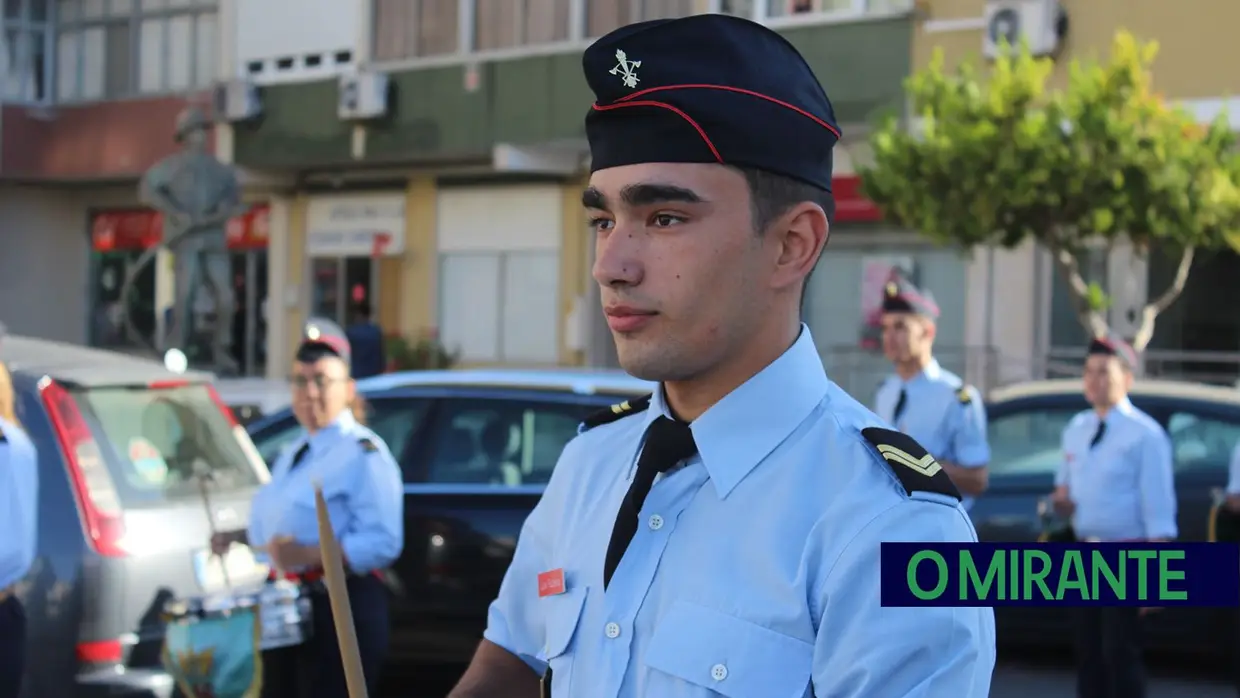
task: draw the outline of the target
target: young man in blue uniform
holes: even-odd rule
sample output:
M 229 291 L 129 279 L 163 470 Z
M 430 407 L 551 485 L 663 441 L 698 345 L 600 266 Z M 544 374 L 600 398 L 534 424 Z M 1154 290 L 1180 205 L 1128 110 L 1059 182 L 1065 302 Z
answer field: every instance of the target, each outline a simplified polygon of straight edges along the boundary
M 29 571 L 35 558 L 37 529 L 38 468 L 36 447 L 16 421 L 11 379 L 5 366 L 0 363 L 0 698 L 15 698 L 19 695 L 27 657 L 26 618 L 25 611 L 16 591 L 16 587 Z
M 1084 372 L 1084 394 L 1091 408 L 1075 416 L 1065 428 L 1062 439 L 1063 461 L 1057 474 L 1051 500 L 1059 513 L 1071 516 L 1072 529 L 1077 539 L 1087 541 L 1169 541 L 1177 537 L 1176 500 L 1170 439 L 1159 423 L 1133 405 L 1128 398 L 1137 359 L 1134 349 L 1117 338 L 1099 337 L 1089 344 Z M 1144 698 L 1145 681 L 1140 640 L 1140 619 L 1146 610 L 1130 607 L 1096 608 L 1077 608 L 1078 698 Z
M 882 332 L 884 353 L 896 371 L 880 385 L 875 398 L 875 412 L 898 430 L 912 437 L 935 457 L 964 496 L 966 511 L 988 485 L 987 465 L 990 458 L 985 409 L 977 390 L 940 366 L 933 356 L 936 324 L 940 311 L 932 296 L 899 276 L 886 285 L 882 307 Z
M 828 379 L 811 336 L 799 315 L 804 284 L 828 238 L 833 145 L 840 135 L 830 103 L 808 65 L 785 39 L 761 25 L 722 14 L 628 25 L 598 40 L 583 54 L 585 76 L 597 99 L 586 119 L 593 171 L 583 199 L 598 246 L 593 272 L 622 367 L 635 376 L 660 382 L 660 390 L 592 417 L 566 447 L 542 499 L 527 520 L 475 659 L 452 694 L 453 698 L 602 698 L 812 695 L 840 698 L 981 698 L 988 695 L 994 660 L 994 615 L 986 608 L 893 608 L 879 605 L 881 541 L 975 542 L 975 533 L 947 475 L 914 440 L 892 430 Z

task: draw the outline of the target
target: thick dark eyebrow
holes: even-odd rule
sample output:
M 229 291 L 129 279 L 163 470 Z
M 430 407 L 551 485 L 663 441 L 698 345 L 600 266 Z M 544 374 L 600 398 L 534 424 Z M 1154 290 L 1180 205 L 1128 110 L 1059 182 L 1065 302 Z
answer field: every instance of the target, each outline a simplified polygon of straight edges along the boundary
M 665 203 L 680 203 L 695 204 L 706 203 L 705 199 L 693 190 L 675 185 L 648 183 L 626 185 L 621 191 L 620 197 L 625 204 L 631 207 L 639 207 Z M 585 208 L 608 210 L 606 198 L 596 187 L 590 187 L 583 191 L 582 202 Z

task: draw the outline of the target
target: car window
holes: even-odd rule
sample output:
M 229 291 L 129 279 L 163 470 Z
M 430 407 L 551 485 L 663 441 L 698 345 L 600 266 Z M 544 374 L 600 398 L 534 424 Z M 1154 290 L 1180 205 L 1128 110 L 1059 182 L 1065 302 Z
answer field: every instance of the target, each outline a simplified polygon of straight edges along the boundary
M 428 413 L 431 400 L 419 398 L 385 398 L 368 399 L 366 406 L 366 425 L 382 439 L 402 468 L 412 455 L 406 452 L 413 446 L 412 437 L 420 428 Z M 250 435 L 260 455 L 270 467 L 274 465 L 275 460 L 287 446 L 301 437 L 303 431 L 291 413 L 287 412 L 287 417 Z M 411 480 L 407 473 L 406 481 Z
M 1026 408 L 991 417 L 988 422 L 988 435 L 991 452 L 989 469 L 992 474 L 1028 474 L 1055 473 L 1062 461 L 1061 438 L 1064 429 L 1068 423 L 1080 410 L 1073 408 L 1054 406 L 1031 405 Z
M 217 487 L 224 490 L 252 487 L 258 484 L 258 475 L 227 418 L 203 384 L 168 388 L 106 388 L 72 391 L 72 398 L 94 432 L 119 495 L 124 503 L 154 503 L 169 499 L 199 495 L 197 473 L 208 471 Z
M 300 426 L 290 412 L 286 412 L 278 421 L 268 424 L 260 430 L 251 433 L 252 440 L 261 457 L 267 464 L 269 468 L 273 466 L 275 460 L 286 447 L 300 436 L 302 432 Z
M 1240 424 L 1183 411 L 1171 412 L 1167 425 L 1167 429 L 1172 445 L 1176 470 L 1201 469 L 1224 470 L 1228 468 L 1233 452 L 1240 441 Z
M 425 483 L 486 484 L 497 486 L 539 485 L 547 482 L 563 448 L 577 434 L 580 421 L 598 406 L 568 403 L 456 398 L 442 400 L 432 436 L 431 454 L 425 470 Z

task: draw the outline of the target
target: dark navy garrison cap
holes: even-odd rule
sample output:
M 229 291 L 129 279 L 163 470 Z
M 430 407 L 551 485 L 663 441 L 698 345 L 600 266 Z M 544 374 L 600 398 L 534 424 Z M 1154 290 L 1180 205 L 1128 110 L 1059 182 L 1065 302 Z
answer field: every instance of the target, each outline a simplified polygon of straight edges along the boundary
M 586 131 L 591 150 L 592 171 L 627 165 L 657 162 L 686 163 L 715 163 L 754 168 L 796 179 L 831 191 L 832 148 L 841 136 L 829 98 L 805 60 L 787 40 L 764 25 L 728 15 L 704 14 L 679 19 L 647 21 L 622 27 L 600 38 L 583 52 L 584 75 L 597 100 L 586 117 Z
M 350 363 L 351 349 L 346 333 L 333 321 L 320 317 L 312 317 L 303 325 L 302 337 L 295 356 L 296 361 L 304 363 L 312 363 L 328 356 L 340 357 L 346 364 Z
M 885 285 L 882 307 L 882 312 L 910 313 L 933 319 L 938 319 L 940 311 L 930 292 L 921 290 L 902 276 L 896 275 Z
M 1087 355 L 1095 355 L 1114 356 L 1118 358 L 1129 368 L 1135 367 L 1137 363 L 1137 353 L 1133 347 L 1119 338 L 1111 335 L 1094 337 L 1087 348 Z

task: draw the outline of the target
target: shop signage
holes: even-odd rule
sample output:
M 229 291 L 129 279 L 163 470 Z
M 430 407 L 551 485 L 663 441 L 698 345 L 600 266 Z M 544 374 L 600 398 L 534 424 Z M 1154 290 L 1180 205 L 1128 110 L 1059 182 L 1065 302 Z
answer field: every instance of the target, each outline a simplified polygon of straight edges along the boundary
M 405 211 L 405 197 L 403 193 L 393 194 L 372 194 L 322 197 L 311 199 L 308 207 L 306 243 L 308 255 L 312 257 L 335 257 L 394 256 L 404 253 Z
M 836 204 L 835 222 L 840 223 L 852 223 L 877 222 L 882 220 L 881 210 L 871 201 L 863 196 L 861 192 L 861 181 L 859 176 L 844 176 L 832 178 L 832 189 Z
M 158 244 L 163 236 L 162 215 L 155 211 L 146 209 L 125 209 L 98 212 L 93 217 L 91 227 L 92 249 L 97 252 L 124 251 L 141 251 Z M 264 203 L 252 207 L 248 212 L 229 221 L 226 231 L 227 244 L 230 249 L 239 250 L 264 249 L 268 246 L 270 206 Z

